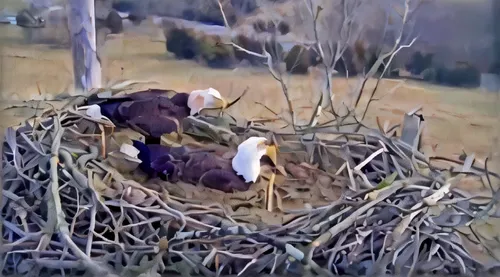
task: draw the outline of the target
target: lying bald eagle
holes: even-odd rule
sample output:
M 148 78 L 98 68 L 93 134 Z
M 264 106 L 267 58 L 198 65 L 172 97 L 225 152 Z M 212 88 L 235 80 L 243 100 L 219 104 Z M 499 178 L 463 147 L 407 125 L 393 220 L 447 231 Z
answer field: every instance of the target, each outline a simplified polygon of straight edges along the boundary
M 225 107 L 227 103 L 214 88 L 206 90 L 197 90 L 190 93 L 177 93 L 171 98 L 165 96 L 169 91 L 161 90 L 150 90 L 138 92 L 119 97 L 107 98 L 90 97 L 86 104 L 100 107 L 100 113 L 111 120 L 117 127 L 128 127 L 140 132 L 146 136 L 146 143 L 137 140 L 133 141 L 133 145 L 139 152 L 137 158 L 142 161 L 138 167 L 151 177 L 160 177 L 172 182 L 180 180 L 193 184 L 201 184 L 207 187 L 227 192 L 248 190 L 249 186 L 256 181 L 260 173 L 260 159 L 267 154 L 275 164 L 275 156 L 268 153 L 275 153 L 275 146 L 269 144 L 266 138 L 256 137 L 251 137 L 239 145 L 236 155 L 231 159 L 226 159 L 209 150 L 201 148 L 195 149 L 186 146 L 178 147 L 170 147 L 159 144 L 159 139 L 163 134 L 177 132 L 180 122 L 188 116 L 197 114 L 204 108 L 210 108 Z

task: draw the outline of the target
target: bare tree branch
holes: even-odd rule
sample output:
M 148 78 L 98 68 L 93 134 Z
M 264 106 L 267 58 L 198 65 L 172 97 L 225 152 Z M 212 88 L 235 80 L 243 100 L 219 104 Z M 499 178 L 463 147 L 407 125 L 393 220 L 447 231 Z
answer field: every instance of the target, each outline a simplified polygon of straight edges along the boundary
M 371 97 L 362 116 L 361 121 L 366 116 L 367 110 L 372 102 L 377 100 L 373 98 L 381 80 L 390 66 L 395 56 L 401 50 L 412 46 L 416 38 L 405 44 L 408 31 L 410 17 L 419 5 L 414 8 L 410 8 L 410 2 L 416 0 L 404 0 L 404 11 L 400 12 L 401 24 L 398 29 L 394 42 L 387 51 L 382 52 L 389 29 L 389 16 L 386 11 L 386 17 L 379 44 L 378 56 L 375 62 L 362 77 L 356 86 L 350 89 L 348 102 L 344 104 L 348 111 L 346 115 L 340 117 L 334 106 L 335 94 L 332 89 L 333 75 L 337 72 L 335 68 L 339 60 L 345 61 L 345 53 L 362 34 L 367 26 L 361 14 L 366 1 L 360 0 L 341 0 L 335 3 L 327 2 L 321 5 L 311 0 L 303 0 L 303 9 L 296 8 L 296 14 L 301 15 L 304 22 L 308 21 L 312 29 L 310 33 L 313 37 L 313 43 L 299 43 L 304 49 L 313 50 L 321 59 L 320 69 L 323 73 L 321 79 L 317 80 L 320 90 L 320 109 L 315 108 L 316 113 L 328 112 L 332 114 L 338 129 L 343 125 L 347 117 L 354 116 L 355 121 L 359 122 L 354 112 L 358 106 L 366 81 L 373 77 L 381 66 L 385 67 L 377 82 L 375 89 L 371 93 Z M 292 120 L 292 124 L 297 132 L 300 128 L 296 125 L 295 115 L 290 98 L 288 87 L 284 79 L 284 72 L 275 66 L 278 62 L 269 49 L 263 44 L 263 54 L 257 53 L 231 42 L 237 51 L 242 51 L 253 56 L 266 59 L 268 68 L 271 75 L 280 84 L 288 106 Z M 222 14 L 226 18 L 221 0 L 217 0 Z M 317 116 L 313 115 L 312 123 L 317 124 Z M 276 25 L 275 14 L 269 14 Z M 264 13 L 271 13 L 271 9 L 265 9 Z M 348 79 L 349 73 L 346 67 L 346 74 Z M 294 66 L 299 63 L 296 59 Z M 299 56 L 304 51 L 300 50 Z M 225 24 L 229 28 L 226 19 Z M 307 31 L 305 35 L 307 42 Z
M 344 56 L 345 52 L 349 47 L 353 40 L 359 36 L 360 32 L 356 35 L 354 29 L 355 29 L 354 22 L 356 11 L 362 4 L 362 0 L 347 1 L 349 0 L 343 0 L 339 2 L 341 9 L 340 15 L 334 14 L 334 6 L 328 6 L 322 17 L 319 16 L 323 9 L 320 5 L 315 6 L 312 0 L 304 0 L 305 5 L 312 19 L 312 33 L 314 34 L 315 48 L 313 48 L 321 58 L 324 72 L 321 91 L 323 101 L 321 105 L 325 109 L 330 105 L 330 112 L 336 119 L 338 115 L 334 108 L 334 94 L 332 90 L 332 79 L 336 71 L 335 69 L 338 61 Z M 320 18 L 323 21 L 321 35 L 318 24 Z M 340 25 L 337 32 L 331 27 Z M 341 25 L 337 21 L 340 18 Z M 334 5 L 331 3 L 327 2 L 327 4 Z
M 229 28 L 229 24 L 225 14 L 223 11 L 223 6 L 220 0 L 218 0 L 218 4 L 223 17 L 224 22 L 225 26 Z
M 283 93 L 287 102 L 287 104 L 292 121 L 293 130 L 297 130 L 295 115 L 292 103 L 289 95 L 288 88 L 283 79 L 283 75 L 280 69 L 275 67 L 275 64 L 279 64 L 279 62 L 275 62 L 272 56 L 266 49 L 266 45 L 262 43 L 263 54 L 256 53 L 245 48 L 231 41 L 231 45 L 235 47 L 236 49 L 244 52 L 251 55 L 258 57 L 267 59 L 267 63 L 268 69 L 274 79 L 280 83 Z M 225 24 L 227 28 L 230 28 L 229 24 L 228 24 L 221 0 L 217 0 L 219 5 L 220 10 L 224 18 Z M 278 53 L 277 48 L 277 44 L 275 47 L 274 52 Z
M 418 38 L 414 38 L 409 44 L 405 45 L 401 45 L 397 50 L 392 53 L 388 62 L 383 71 L 377 80 L 377 82 L 370 96 L 370 98 L 366 106 L 363 111 L 362 117 L 361 117 L 360 121 L 363 121 L 365 118 L 369 109 L 371 103 L 375 101 L 378 101 L 385 96 L 382 97 L 377 99 L 375 98 L 374 97 L 379 87 L 379 85 L 393 59 L 398 52 L 403 49 L 411 47 L 415 42 Z M 395 91 L 393 89 L 392 91 L 387 94 L 391 94 Z M 400 88 L 397 85 L 395 89 Z
M 373 77 L 385 60 L 388 58 L 392 61 L 390 57 L 394 57 L 395 53 L 399 52 L 402 39 L 405 31 L 405 27 L 408 21 L 409 16 L 411 11 L 410 6 L 411 0 L 405 0 L 404 5 L 405 9 L 402 15 L 402 22 L 400 27 L 399 32 L 391 49 L 385 53 L 380 55 L 367 73 L 363 77 L 358 83 L 355 89 L 351 92 L 351 96 L 348 100 L 347 106 L 355 108 L 357 107 L 361 98 L 363 89 L 367 81 L 372 77 Z M 386 68 L 389 67 L 390 63 L 386 64 Z M 409 45 L 411 46 L 416 39 Z M 354 98 L 354 103 L 351 102 Z

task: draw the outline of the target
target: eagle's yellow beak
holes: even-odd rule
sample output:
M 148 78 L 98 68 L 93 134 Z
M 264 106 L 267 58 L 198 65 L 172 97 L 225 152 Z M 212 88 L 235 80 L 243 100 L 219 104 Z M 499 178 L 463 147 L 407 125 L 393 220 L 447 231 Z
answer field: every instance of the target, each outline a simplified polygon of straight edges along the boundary
M 276 174 L 272 173 L 271 177 L 270 177 L 266 193 L 266 207 L 268 211 L 272 212 L 273 210 L 274 200 L 273 202 L 274 196 L 274 185 Z M 269 157 L 275 167 L 278 165 L 277 161 L 277 157 L 278 147 L 277 145 L 271 142 L 268 146 L 266 143 L 268 141 L 265 141 L 260 143 L 259 147 L 265 147 L 265 154 L 263 154 Z
M 277 145 L 273 144 L 271 144 L 267 145 L 266 142 L 262 142 L 263 146 L 261 147 L 265 147 L 265 155 L 272 161 L 274 166 L 278 165 L 277 164 L 277 155 L 278 149 Z

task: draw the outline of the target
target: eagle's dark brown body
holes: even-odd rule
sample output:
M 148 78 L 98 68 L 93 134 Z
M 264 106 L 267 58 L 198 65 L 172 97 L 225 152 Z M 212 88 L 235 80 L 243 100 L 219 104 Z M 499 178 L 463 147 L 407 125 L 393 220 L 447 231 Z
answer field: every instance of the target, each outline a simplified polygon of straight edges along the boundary
M 248 190 L 250 184 L 244 182 L 232 168 L 230 159 L 226 159 L 209 150 L 203 149 L 191 149 L 187 147 L 169 147 L 158 144 L 160 137 L 166 133 L 177 132 L 180 122 L 190 114 L 190 110 L 187 104 L 189 93 L 178 93 L 170 98 L 165 95 L 170 91 L 160 90 L 147 90 L 116 98 L 101 99 L 95 97 L 88 100 L 88 105 L 95 104 L 100 105 L 102 114 L 110 119 L 115 125 L 134 129 L 142 133 L 147 137 L 146 141 L 153 141 L 154 143 L 145 144 L 139 141 L 133 141 L 133 145 L 140 151 L 138 157 L 142 162 L 139 168 L 152 177 L 161 177 L 171 182 L 182 181 L 193 184 L 201 184 L 207 187 L 227 192 L 235 190 L 243 191 Z

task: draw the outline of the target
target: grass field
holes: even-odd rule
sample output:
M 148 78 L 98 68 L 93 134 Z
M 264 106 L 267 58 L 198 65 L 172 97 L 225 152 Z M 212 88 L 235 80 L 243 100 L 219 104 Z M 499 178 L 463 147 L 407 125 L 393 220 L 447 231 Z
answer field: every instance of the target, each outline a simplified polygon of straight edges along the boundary
M 245 69 L 227 70 L 215 70 L 206 68 L 189 61 L 179 61 L 171 58 L 166 52 L 164 42 L 153 40 L 148 36 L 126 34 L 113 37 L 106 44 L 103 74 L 106 80 L 131 79 L 148 80 L 158 82 L 150 86 L 186 91 L 210 87 L 214 87 L 230 99 L 235 98 L 248 86 L 250 91 L 241 102 L 236 105 L 231 112 L 238 112 L 246 118 L 261 116 L 273 116 L 265 108 L 254 104 L 260 102 L 279 112 L 284 108 L 284 99 L 278 84 L 266 72 Z M 372 105 L 367 120 L 372 125 L 377 116 L 383 122 L 388 119 L 393 124 L 401 122 L 404 113 L 422 104 L 427 127 L 424 136 L 425 149 L 439 155 L 459 155 L 463 149 L 469 152 L 474 152 L 483 160 L 493 149 L 498 121 L 497 108 L 500 103 L 496 94 L 484 93 L 478 90 L 468 90 L 431 85 L 408 80 L 392 93 Z M 72 84 L 72 64 L 69 49 L 53 49 L 45 45 L 23 45 L 20 31 L 11 26 L 0 26 L 0 33 L 5 44 L 2 56 L 2 91 L 0 95 L 4 101 L 19 100 L 30 100 L 38 94 L 37 84 L 46 95 L 56 95 Z M 296 107 L 302 107 L 299 112 L 308 117 L 312 110 L 312 106 L 317 96 L 317 91 L 313 76 L 293 76 L 290 80 L 290 91 Z M 338 99 L 342 98 L 350 85 L 354 85 L 355 79 L 347 80 L 338 77 L 334 82 L 333 91 Z M 400 80 L 384 80 L 379 91 L 381 95 L 397 85 Z M 368 91 L 375 82 L 371 81 L 365 86 Z M 12 121 L 1 121 L 2 125 L 10 124 Z
M 496 151 L 493 161 L 497 166 L 490 165 L 490 169 L 500 171 L 498 154 L 500 145 L 496 139 L 499 133 L 499 112 L 500 100 L 498 94 L 484 93 L 478 90 L 468 90 L 444 87 L 409 81 L 399 85 L 400 80 L 383 80 L 378 97 L 398 86 L 395 91 L 372 105 L 366 120 L 368 125 L 375 126 L 377 116 L 382 123 L 386 121 L 396 124 L 402 121 L 404 113 L 422 105 L 426 126 L 423 136 L 423 150 L 429 156 L 437 155 L 457 158 L 463 150 L 469 153 L 475 152 L 479 163 Z M 239 96 L 247 86 L 250 89 L 246 96 L 229 111 L 233 116 L 237 114 L 248 119 L 259 117 L 272 117 L 273 115 L 255 102 L 263 103 L 277 112 L 284 110 L 285 101 L 278 83 L 271 78 L 266 72 L 246 69 L 226 70 L 212 70 L 188 61 L 178 61 L 166 54 L 164 42 L 153 39 L 147 35 L 137 35 L 127 34 L 113 37 L 106 44 L 104 52 L 103 73 L 105 80 L 133 79 L 153 81 L 157 84 L 142 85 L 142 88 L 153 87 L 187 91 L 211 87 L 215 88 L 228 98 L 233 99 Z M 41 97 L 37 91 L 40 86 L 43 95 L 50 98 L 62 92 L 72 84 L 72 63 L 69 49 L 55 49 L 45 45 L 24 45 L 20 29 L 12 26 L 0 26 L 0 43 L 2 43 L 0 61 L 0 109 L 13 105 L 23 105 L 22 101 Z M 299 117 L 307 119 L 318 96 L 313 76 L 293 76 L 290 80 L 289 86 L 294 105 L 300 113 Z M 2 132 L 7 126 L 16 125 L 36 112 L 31 108 L 18 107 L 0 111 L 0 128 Z M 354 85 L 356 79 L 335 78 L 333 84 L 333 92 L 337 99 L 342 99 L 350 86 Z M 477 182 L 468 181 L 462 182 L 461 187 L 472 190 L 481 188 L 477 187 Z M 370 90 L 374 85 L 374 80 L 370 80 L 365 89 Z M 495 226 L 500 227 L 500 222 L 495 222 Z

